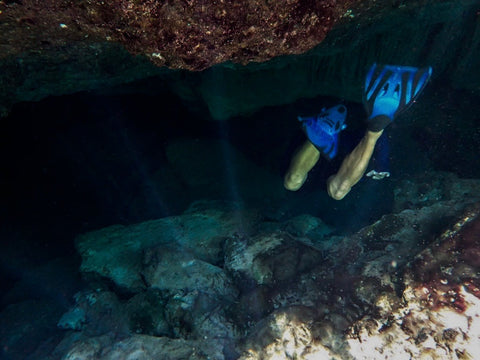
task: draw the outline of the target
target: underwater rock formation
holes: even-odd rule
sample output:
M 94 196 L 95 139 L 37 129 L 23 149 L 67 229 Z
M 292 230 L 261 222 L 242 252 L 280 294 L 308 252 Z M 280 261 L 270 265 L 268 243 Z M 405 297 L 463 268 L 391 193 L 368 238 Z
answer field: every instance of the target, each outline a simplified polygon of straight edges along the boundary
M 81 267 L 88 279 L 94 280 L 97 291 L 77 294 L 75 309 L 93 320 L 73 328 L 80 335 L 65 341 L 56 350 L 75 356 L 99 340 L 93 352 L 107 354 L 119 347 L 125 350 L 119 357 L 140 349 L 142 341 L 169 343 L 168 358 L 177 359 L 176 352 L 203 349 L 192 358 L 236 359 L 313 358 L 324 356 L 334 359 L 384 359 L 386 355 L 409 354 L 416 358 L 429 355 L 432 359 L 457 358 L 471 355 L 480 342 L 479 323 L 480 281 L 478 277 L 480 244 L 480 206 L 478 194 L 469 192 L 479 186 L 478 181 L 463 181 L 445 192 L 444 198 L 426 206 L 416 207 L 416 197 L 421 203 L 423 194 L 411 195 L 411 208 L 389 215 L 349 236 L 313 230 L 322 224 L 308 216 L 307 230 L 301 231 L 290 220 L 275 226 L 253 215 L 238 223 L 232 216 L 234 207 L 205 202 L 196 204 L 184 215 L 164 220 L 178 230 L 174 238 L 153 222 L 126 227 L 120 236 L 117 228 L 109 228 L 80 237 L 77 242 L 84 264 L 100 264 Z M 115 274 L 103 268 L 128 269 L 122 257 L 111 257 L 107 265 L 101 247 L 115 255 L 127 243 L 132 256 L 144 257 L 131 272 L 143 280 L 143 287 L 129 286 L 128 301 L 123 300 L 125 287 Z M 445 184 L 452 184 L 450 174 L 432 175 Z M 111 338 L 116 331 L 125 334 L 119 339 Z M 198 244 L 212 247 L 206 254 Z M 117 240 L 104 243 L 101 239 L 113 239 L 110 232 Z M 146 345 L 141 354 L 150 354 Z M 401 200 L 399 206 L 409 205 Z
M 406 209 L 418 209 L 426 206 L 430 206 L 440 201 L 446 201 L 458 199 L 465 201 L 470 198 L 474 198 L 480 194 L 479 182 L 475 179 L 468 179 L 460 178 L 453 173 L 443 172 L 425 172 L 417 175 L 410 179 L 403 179 L 397 186 L 394 192 L 395 196 L 394 207 L 394 211 L 397 212 Z
M 275 231 L 250 237 L 242 237 L 238 236 L 227 240 L 225 244 L 224 256 L 225 256 L 224 264 L 225 268 L 236 280 L 237 286 L 245 288 L 253 288 L 260 285 L 267 285 L 271 286 L 275 283 L 287 282 L 292 281 L 298 272 L 302 272 L 309 268 L 313 268 L 321 255 L 312 249 L 311 246 L 304 245 L 295 238 L 291 237 L 287 232 Z
M 92 0 L 79 3 L 63 0 L 38 1 L 34 0 L 2 1 L 3 34 L 11 43 L 2 42 L 2 57 L 52 46 L 63 46 L 73 42 L 82 42 L 86 38 L 120 43 L 133 54 L 146 56 L 157 65 L 177 69 L 201 70 L 222 62 L 246 63 L 251 61 L 262 62 L 280 55 L 303 53 L 321 42 L 332 27 L 356 1 L 352 0 L 335 1 L 325 0 L 309 3 L 297 0 L 291 0 L 283 3 L 248 0 L 233 3 L 225 1 L 214 2 L 197 0 L 144 1 L 119 0 L 108 2 Z
M 283 288 L 273 300 L 284 299 L 268 317 L 258 323 L 247 341 L 242 359 L 305 358 L 359 359 L 412 358 L 451 359 L 474 358 L 480 342 L 480 294 L 478 286 L 478 258 L 470 255 L 479 250 L 480 222 L 480 204 L 478 203 L 457 214 L 458 221 L 453 223 L 433 242 L 416 256 L 416 251 L 406 245 L 408 251 L 402 254 L 395 251 L 389 252 L 389 245 L 382 251 L 371 251 L 373 258 L 367 261 L 357 258 L 355 262 L 360 271 L 356 273 L 330 264 L 331 271 L 340 270 L 336 275 L 329 275 L 326 268 L 322 266 L 303 274 L 291 290 Z M 393 232 L 399 237 L 410 226 L 401 227 Z M 359 239 L 345 239 L 348 246 L 354 246 Z M 373 267 L 378 267 L 380 271 L 373 277 L 369 270 Z M 396 262 L 401 258 L 410 263 L 405 267 Z M 382 257 L 389 254 L 390 263 L 382 262 Z M 353 265 L 351 256 L 343 259 Z M 384 225 L 391 223 L 388 219 L 383 219 Z M 365 252 L 369 247 L 363 243 Z M 404 234 L 403 241 L 410 237 Z
M 321 220 L 307 214 L 280 222 L 260 216 L 255 210 L 242 208 L 238 204 L 204 201 L 195 203 L 182 215 L 126 226 L 111 227 L 79 236 L 76 243 L 82 259 L 81 269 L 88 286 L 73 297 L 74 304 L 62 316 L 57 307 L 50 308 L 60 329 L 41 338 L 36 354 L 49 354 L 40 358 L 52 360 L 73 358 L 122 359 L 137 357 L 176 359 L 267 359 L 290 358 L 315 359 L 382 359 L 400 354 L 406 358 L 457 359 L 472 358 L 480 343 L 480 277 L 480 193 L 471 190 L 480 187 L 479 180 L 453 181 L 454 175 L 430 173 L 444 190 L 442 199 L 426 204 L 422 192 L 412 191 L 410 203 L 399 197 L 399 212 L 386 215 L 374 223 L 352 234 L 344 234 L 325 227 Z M 0 333 L 0 340 L 20 352 L 15 336 L 4 327 Z M 9 324 L 15 322 L 12 308 L 0 314 L 2 321 Z M 409 179 L 408 187 L 423 189 L 423 179 Z M 41 308 L 27 301 L 31 312 Z
M 352 326 L 348 338 L 348 344 L 354 354 L 363 354 L 355 359 L 415 358 L 452 359 L 475 358 L 480 344 L 480 286 L 478 254 L 480 250 L 480 203 L 465 211 L 458 222 L 454 224 L 426 249 L 418 254 L 408 265 L 404 273 L 402 303 L 393 309 L 385 297 L 379 297 L 376 304 L 384 311 L 381 316 L 366 316 Z
M 65 341 L 65 345 L 69 343 L 71 348 L 65 355 L 64 359 L 92 359 L 115 360 L 126 360 L 134 358 L 153 359 L 180 360 L 190 359 L 194 360 L 207 359 L 222 359 L 221 347 L 214 348 L 212 341 L 207 346 L 201 341 L 178 339 L 172 339 L 164 337 L 154 337 L 146 335 L 133 335 L 127 338 L 123 338 L 112 334 L 107 334 L 100 336 L 90 338 L 88 342 L 83 342 L 73 336 Z M 54 353 L 53 356 L 58 355 Z
M 76 242 L 77 248 L 83 259 L 81 269 L 83 273 L 98 277 L 108 278 L 118 287 L 128 292 L 138 292 L 146 287 L 143 271 L 144 265 L 144 252 L 160 245 L 179 248 L 196 259 L 215 264 L 219 263 L 223 256 L 221 251 L 225 238 L 234 234 L 248 231 L 249 219 L 255 219 L 256 214 L 241 215 L 238 209 L 232 208 L 226 210 L 221 208 L 202 209 L 202 202 L 197 202 L 184 215 L 159 219 L 127 227 L 119 225 L 106 228 L 80 236 Z
M 311 49 L 322 41 L 335 23 L 344 16 L 349 6 L 358 1 L 352 0 L 333 1 L 324 0 L 311 3 L 295 0 L 281 3 L 250 0 L 235 2 L 221 1 L 215 2 L 198 0 L 144 1 L 121 0 L 109 1 L 92 0 L 79 2 L 67 0 L 0 1 L 0 66 L 2 70 L 0 78 L 0 114 L 5 114 L 12 104 L 21 101 L 35 101 L 50 95 L 58 95 L 87 90 L 100 90 L 159 75 L 160 89 L 167 89 L 178 75 L 166 69 L 202 70 L 219 63 L 232 62 L 237 63 L 262 62 L 281 55 L 299 54 Z M 167 73 L 167 78 L 161 79 Z
M 234 300 L 238 295 L 236 289 L 226 274 L 221 268 L 204 261 L 199 260 L 187 253 L 179 253 L 178 250 L 169 246 L 160 246 L 156 248 L 146 250 L 143 262 L 144 266 L 142 274 L 148 287 L 163 291 L 176 292 L 187 289 L 204 293 L 216 297 L 222 297 Z
M 433 66 L 436 74 L 455 87 L 478 91 L 480 73 L 471 69 L 477 69 L 479 33 L 476 18 L 477 4 L 476 0 L 456 1 L 329 1 L 308 2 L 293 0 L 281 4 L 251 0 L 236 3 L 177 0 L 168 2 L 119 0 L 110 2 L 53 0 L 45 1 L 0 1 L 0 114 L 6 114 L 13 104 L 22 101 L 36 101 L 50 95 L 59 95 L 92 90 L 103 92 L 121 91 L 160 94 L 173 91 L 187 102 L 206 106 L 214 119 L 223 120 L 235 115 L 249 113 L 265 106 L 289 103 L 299 98 L 326 94 L 360 102 L 363 74 L 372 62 L 390 62 Z M 204 73 L 171 72 L 169 68 L 193 70 L 212 69 Z M 461 52 L 461 61 L 456 55 Z M 280 55 L 305 54 L 300 56 Z

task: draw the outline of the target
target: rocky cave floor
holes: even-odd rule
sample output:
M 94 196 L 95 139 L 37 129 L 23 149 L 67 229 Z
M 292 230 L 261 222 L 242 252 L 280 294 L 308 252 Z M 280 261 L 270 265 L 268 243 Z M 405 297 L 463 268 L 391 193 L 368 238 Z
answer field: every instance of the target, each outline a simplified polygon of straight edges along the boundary
M 337 359 L 471 359 L 480 345 L 480 216 L 480 180 L 460 179 L 452 173 L 430 172 L 395 184 L 394 211 L 350 236 L 340 235 L 318 218 L 304 213 L 281 222 L 268 219 L 259 212 L 233 202 L 196 201 L 182 214 L 127 226 L 115 225 L 78 236 L 75 245 L 81 259 L 80 271 L 85 284 L 68 304 L 58 299 L 31 299 L 7 306 L 0 314 L 0 335 L 3 359 Z M 66 259 L 58 259 L 36 269 L 36 286 L 47 292 L 60 293 L 70 285 L 77 269 Z M 20 282 L 10 292 L 11 297 L 32 285 Z

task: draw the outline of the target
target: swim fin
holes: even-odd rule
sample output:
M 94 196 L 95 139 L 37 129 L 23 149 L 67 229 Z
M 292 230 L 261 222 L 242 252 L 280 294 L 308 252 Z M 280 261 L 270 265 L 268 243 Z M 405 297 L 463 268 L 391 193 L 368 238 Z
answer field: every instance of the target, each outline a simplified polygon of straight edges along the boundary
M 333 159 L 336 155 L 338 150 L 338 133 L 346 128 L 345 120 L 347 115 L 347 108 L 343 105 L 338 105 L 331 108 L 322 110 L 322 112 L 315 116 L 309 117 L 298 117 L 298 121 L 302 122 L 302 127 L 308 138 L 312 143 L 323 155 L 329 159 Z
M 395 117 L 408 108 L 416 99 L 426 85 L 432 74 L 432 67 L 421 68 L 402 66 L 373 64 L 368 72 L 365 80 L 364 97 L 364 102 L 368 115 L 367 126 L 370 131 L 378 132 L 382 130 L 393 121 Z

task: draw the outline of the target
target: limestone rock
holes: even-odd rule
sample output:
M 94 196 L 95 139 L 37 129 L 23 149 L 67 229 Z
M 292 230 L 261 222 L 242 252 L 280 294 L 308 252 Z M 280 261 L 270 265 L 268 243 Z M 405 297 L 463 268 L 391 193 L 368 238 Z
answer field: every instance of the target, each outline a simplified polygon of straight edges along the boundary
M 222 269 L 218 267 L 179 251 L 165 246 L 147 250 L 145 254 L 143 275 L 148 287 L 171 293 L 182 291 L 188 292 L 197 291 L 216 296 L 233 299 L 237 296 L 237 291 L 230 280 Z
M 271 285 L 292 280 L 298 273 L 314 266 L 319 256 L 319 254 L 312 248 L 297 241 L 285 232 L 275 232 L 271 233 L 260 234 L 254 237 L 238 237 L 230 239 L 226 242 L 225 259 L 225 267 L 241 284 L 243 281 L 243 287 L 250 288 L 257 285 Z
M 128 301 L 110 291 L 87 292 L 77 299 L 77 306 L 82 305 L 88 320 L 80 330 L 67 336 L 57 348 L 57 353 L 70 356 L 88 356 L 108 359 L 132 354 L 155 357 L 159 348 L 172 358 L 253 359 L 297 358 L 308 359 L 381 359 L 400 356 L 437 359 L 473 357 L 480 344 L 479 320 L 480 296 L 479 262 L 480 246 L 480 203 L 472 203 L 473 198 L 458 189 L 476 188 L 476 184 L 468 182 L 461 186 L 450 181 L 449 199 L 387 215 L 352 235 L 334 235 L 313 231 L 319 224 L 312 219 L 296 220 L 299 237 L 280 229 L 288 229 L 291 222 L 277 223 L 278 231 L 272 231 L 272 222 L 251 227 L 251 231 L 244 233 L 228 227 L 236 223 L 229 212 L 220 212 L 219 207 L 207 208 L 214 203 L 199 202 L 183 215 L 169 220 L 185 226 L 202 224 L 191 217 L 209 214 L 209 219 L 216 219 L 219 229 L 228 229 L 232 232 L 216 245 L 216 256 L 208 258 L 202 250 L 172 237 L 170 242 L 153 241 L 142 248 L 139 275 L 148 291 L 130 289 Z M 123 335 L 119 338 L 112 336 L 112 332 Z M 137 233 L 150 229 L 139 227 Z M 124 295 L 118 286 L 113 289 Z
M 226 315 L 225 308 L 230 304 L 217 298 L 210 294 L 207 294 L 196 291 L 189 292 L 183 291 L 171 295 L 165 307 L 166 317 L 175 337 L 187 339 L 194 339 L 208 341 L 216 339 L 225 342 L 229 342 L 238 338 L 237 325 Z
M 81 330 L 83 326 L 86 321 L 86 315 L 84 310 L 80 308 L 75 307 L 67 312 L 62 316 L 57 324 L 57 326 L 63 329 L 77 330 Z
M 430 246 L 415 257 L 405 271 L 404 291 L 402 296 L 404 304 L 393 311 L 387 311 L 385 315 L 378 318 L 366 317 L 351 327 L 348 343 L 357 359 L 383 359 L 387 356 L 398 358 L 400 353 L 405 358 L 457 359 L 468 358 L 475 358 L 480 344 L 480 299 L 478 271 L 468 271 L 467 268 L 478 270 L 478 258 L 480 229 L 479 204 L 465 212 L 463 217 Z
M 122 338 L 117 337 L 113 334 L 106 334 L 106 335 L 84 339 L 71 339 L 72 344 L 63 359 L 67 360 L 80 359 L 119 360 L 125 360 L 134 358 L 149 359 L 154 359 L 159 358 L 169 360 L 179 360 L 190 359 L 194 360 L 207 359 L 212 359 L 219 360 L 223 359 L 223 355 L 213 342 L 206 344 L 196 341 L 191 341 L 180 339 L 172 339 L 164 337 L 154 337 L 146 335 L 134 335 Z M 56 351 L 59 353 L 64 344 L 60 344 Z
M 409 208 L 413 209 L 431 205 L 441 201 L 446 201 L 454 199 L 457 201 L 476 202 L 480 197 L 480 181 L 477 179 L 466 179 L 460 178 L 453 173 L 447 172 L 436 172 L 430 171 L 411 178 L 402 180 L 395 190 L 395 197 L 394 210 L 398 211 Z
M 287 225 L 284 229 L 293 235 L 304 238 L 309 239 L 315 239 L 317 242 L 324 238 L 327 238 L 333 231 L 333 229 L 323 222 L 320 218 L 312 216 L 308 214 L 303 214 L 295 217 L 287 221 Z
M 102 291 L 104 290 L 92 291 L 87 290 L 77 293 L 74 298 L 76 304 L 67 312 L 62 317 L 59 321 L 58 326 L 66 330 L 77 330 L 88 336 L 97 336 L 111 331 L 125 334 L 130 331 L 127 315 L 128 313 L 124 311 L 124 306 L 123 302 L 119 300 L 117 295 L 110 291 Z
M 259 323 L 257 328 L 247 343 L 246 350 L 239 359 L 245 360 L 266 359 L 289 359 L 293 358 L 304 359 L 332 359 L 336 360 L 345 359 L 349 359 L 352 357 L 346 357 L 342 358 L 323 345 L 319 339 L 319 335 L 324 338 L 325 334 L 318 330 L 321 324 L 315 311 L 312 309 L 301 307 L 292 307 L 287 309 L 275 312 L 263 321 Z
M 128 300 L 128 301 L 124 306 L 123 310 L 127 315 L 128 323 L 129 323 L 128 327 L 132 333 L 148 335 L 159 337 L 172 335 L 170 326 L 167 321 L 164 307 L 166 302 L 165 299 L 159 291 L 152 289 L 137 294 Z
M 214 263 L 220 261 L 223 243 L 226 238 L 237 232 L 245 229 L 242 225 L 243 220 L 235 216 L 235 212 L 227 209 L 211 209 L 203 212 L 187 213 L 183 215 L 159 219 L 128 226 L 116 225 L 79 236 L 76 240 L 76 246 L 82 258 L 81 270 L 85 275 L 110 279 L 116 286 L 128 291 L 137 292 L 145 288 L 145 284 L 142 279 L 143 257 L 144 250 L 160 245 L 173 244 L 187 252 L 191 253 L 196 259 Z

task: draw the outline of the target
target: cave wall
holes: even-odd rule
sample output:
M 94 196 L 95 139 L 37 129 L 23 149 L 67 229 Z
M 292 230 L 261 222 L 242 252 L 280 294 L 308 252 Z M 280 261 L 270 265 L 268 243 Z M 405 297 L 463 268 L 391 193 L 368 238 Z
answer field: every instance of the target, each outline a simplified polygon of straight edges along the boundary
M 389 4 L 389 8 L 382 11 L 351 12 L 329 32 L 325 40 L 311 51 L 301 55 L 280 56 L 266 62 L 258 63 L 252 62 L 245 66 L 227 62 L 200 72 L 193 72 L 157 67 L 142 56 L 133 57 L 120 45 L 110 42 L 65 44 L 45 51 L 31 52 L 0 59 L 0 113 L 6 115 L 13 104 L 24 101 L 37 101 L 50 95 L 60 95 L 84 91 L 96 91 L 104 93 L 139 93 L 160 94 L 166 92 L 173 92 L 183 99 L 188 107 L 208 110 L 206 116 L 218 120 L 251 113 L 265 106 L 287 104 L 301 98 L 329 95 L 360 102 L 363 78 L 368 67 L 372 62 L 401 64 L 417 66 L 431 65 L 434 69 L 434 80 L 445 81 L 457 88 L 476 92 L 480 91 L 479 49 L 480 27 L 477 17 L 480 6 L 477 0 L 452 1 L 426 1 L 423 5 L 416 2 Z
M 214 119 L 225 119 L 238 114 L 252 112 L 262 106 L 286 104 L 300 98 L 321 95 L 334 96 L 361 103 L 364 77 L 369 66 L 375 62 L 419 66 L 432 66 L 434 70 L 434 79 L 447 82 L 457 88 L 471 90 L 476 92 L 480 91 L 480 73 L 479 69 L 480 50 L 479 46 L 480 34 L 480 25 L 477 19 L 478 2 L 444 2 L 412 12 L 408 9 L 399 8 L 381 19 L 374 19 L 358 24 L 349 23 L 338 27 L 329 33 L 326 40 L 311 51 L 303 55 L 278 58 L 264 64 L 251 64 L 245 67 L 223 65 L 214 67 L 202 73 L 199 84 L 196 88 L 198 94 L 206 103 Z

